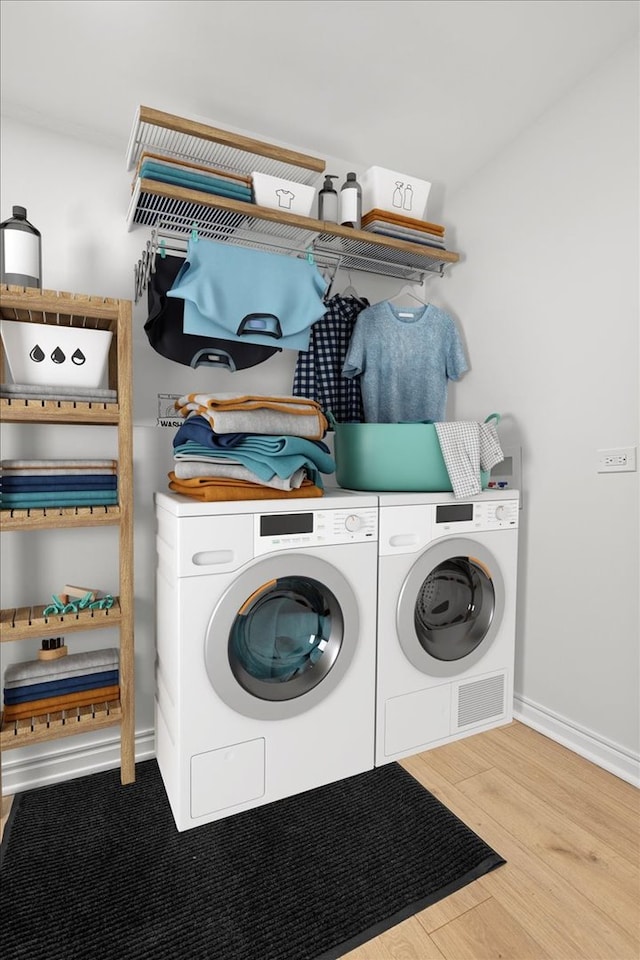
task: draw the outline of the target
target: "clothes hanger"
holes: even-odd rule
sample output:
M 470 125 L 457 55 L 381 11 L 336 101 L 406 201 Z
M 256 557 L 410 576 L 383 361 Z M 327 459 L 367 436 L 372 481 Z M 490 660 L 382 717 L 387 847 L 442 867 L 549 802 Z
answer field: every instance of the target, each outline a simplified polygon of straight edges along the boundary
M 351 297 L 361 304 L 366 306 L 368 302 L 365 298 L 361 297 L 353 284 L 352 280 L 351 273 L 347 271 L 347 276 L 349 281 L 348 285 L 343 289 L 340 295 L 343 298 Z
M 422 298 L 415 292 L 414 285 L 406 282 L 397 292 L 387 299 L 389 303 L 396 301 L 398 298 L 403 296 L 411 298 L 424 306 L 428 306 L 428 301 Z

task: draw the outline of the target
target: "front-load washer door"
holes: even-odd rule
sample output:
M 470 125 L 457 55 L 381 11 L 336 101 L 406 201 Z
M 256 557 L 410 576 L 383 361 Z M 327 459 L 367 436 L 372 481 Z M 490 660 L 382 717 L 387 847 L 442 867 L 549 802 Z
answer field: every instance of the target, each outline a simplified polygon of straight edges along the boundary
M 410 662 L 422 672 L 430 676 L 449 677 L 463 672 L 481 659 L 497 635 L 505 605 L 504 582 L 497 562 L 489 551 L 480 544 L 468 539 L 451 538 L 433 545 L 419 557 L 403 583 L 398 601 L 397 616 L 398 639 L 402 649 Z
M 312 556 L 288 554 L 265 558 L 240 574 L 222 596 L 211 616 L 205 642 L 205 663 L 210 682 L 223 701 L 243 715 L 260 719 L 282 719 L 302 713 L 323 699 L 334 689 L 349 667 L 358 640 L 359 620 L 356 600 L 344 576 L 332 565 Z

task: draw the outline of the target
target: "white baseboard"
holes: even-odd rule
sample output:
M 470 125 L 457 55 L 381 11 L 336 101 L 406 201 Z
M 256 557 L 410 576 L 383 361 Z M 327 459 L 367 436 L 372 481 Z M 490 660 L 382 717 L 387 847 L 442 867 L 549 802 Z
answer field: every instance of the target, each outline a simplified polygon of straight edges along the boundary
M 2 763 L 2 795 L 8 796 L 38 787 L 48 785 L 120 766 L 120 741 L 118 736 L 74 746 L 68 741 L 57 741 L 55 750 L 51 750 L 52 742 L 46 743 L 47 751 L 38 754 L 35 750 L 15 751 L 25 755 L 15 760 L 9 751 L 4 753 Z M 137 732 L 135 738 L 135 762 L 152 759 L 155 755 L 155 732 L 151 730 Z
M 517 720 L 559 743 L 611 773 L 635 786 L 640 788 L 640 756 L 616 744 L 552 711 L 516 694 L 514 698 L 513 717 Z

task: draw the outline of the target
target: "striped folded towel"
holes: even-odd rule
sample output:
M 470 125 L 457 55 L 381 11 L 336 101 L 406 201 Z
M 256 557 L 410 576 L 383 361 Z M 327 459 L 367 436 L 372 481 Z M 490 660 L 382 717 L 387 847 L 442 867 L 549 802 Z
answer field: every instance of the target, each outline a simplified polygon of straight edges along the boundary
M 249 433 L 267 435 L 283 434 L 311 439 L 322 439 L 327 432 L 328 423 L 319 403 L 312 399 L 294 396 L 247 395 L 231 393 L 212 394 L 193 393 L 182 396 L 174 402 L 176 410 L 184 417 L 194 414 L 204 417 L 218 434 L 237 433 Z

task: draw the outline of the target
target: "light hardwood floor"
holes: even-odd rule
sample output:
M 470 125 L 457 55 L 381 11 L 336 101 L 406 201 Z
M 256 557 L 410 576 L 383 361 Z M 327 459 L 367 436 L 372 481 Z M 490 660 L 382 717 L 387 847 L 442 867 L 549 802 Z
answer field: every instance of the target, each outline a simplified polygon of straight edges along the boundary
M 640 791 L 524 725 L 517 722 L 403 760 L 401 764 L 508 862 L 503 866 L 346 955 L 344 960 L 640 960 Z
M 504 865 L 344 956 L 344 960 L 640 960 L 640 791 L 524 725 L 516 722 L 406 759 L 401 764 L 508 862 Z M 3 801 L 3 824 L 10 805 Z

